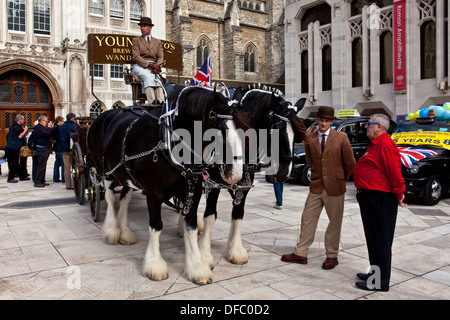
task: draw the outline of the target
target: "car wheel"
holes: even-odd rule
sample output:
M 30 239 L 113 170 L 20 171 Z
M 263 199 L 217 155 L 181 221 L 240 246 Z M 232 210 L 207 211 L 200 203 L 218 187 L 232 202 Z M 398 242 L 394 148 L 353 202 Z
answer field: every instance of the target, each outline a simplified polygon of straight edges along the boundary
M 426 186 L 423 198 L 424 203 L 427 205 L 434 205 L 438 204 L 442 196 L 442 186 L 438 175 L 433 175 L 429 180 Z
M 309 186 L 311 181 L 311 171 L 310 167 L 306 164 L 303 168 L 301 173 L 300 180 L 301 183 L 306 186 Z

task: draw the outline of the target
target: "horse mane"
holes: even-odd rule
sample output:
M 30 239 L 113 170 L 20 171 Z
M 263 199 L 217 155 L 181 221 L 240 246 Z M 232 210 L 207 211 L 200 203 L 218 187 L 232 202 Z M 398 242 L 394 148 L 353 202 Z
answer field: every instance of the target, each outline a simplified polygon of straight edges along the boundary
M 251 95 L 252 103 L 246 105 L 246 112 L 253 114 L 256 112 L 262 113 L 260 109 L 260 105 L 270 105 L 270 101 L 272 98 L 272 94 L 278 100 L 279 104 L 289 109 L 288 113 L 280 116 L 286 116 L 291 123 L 295 136 L 295 142 L 302 142 L 306 136 L 306 131 L 307 129 L 303 123 L 303 122 L 297 115 L 295 110 L 290 103 L 284 100 L 280 94 L 275 93 L 271 91 L 260 89 L 251 89 L 246 91 L 244 90 L 239 91 L 238 95 L 236 95 L 237 89 L 234 96 L 236 99 L 239 94 L 244 93 L 240 101 L 241 108 L 246 98 L 247 100 Z M 253 93 L 266 93 L 262 95 Z M 268 114 L 265 111 L 264 114 Z
M 202 118 L 205 122 L 209 116 L 209 112 L 213 111 L 218 114 L 228 115 L 232 115 L 237 127 L 246 130 L 250 128 L 250 125 L 247 118 L 242 113 L 240 110 L 234 107 L 234 101 L 231 101 L 222 94 L 210 88 L 198 86 L 192 86 L 184 87 L 175 87 L 168 99 L 176 99 L 176 115 L 189 115 L 196 118 Z

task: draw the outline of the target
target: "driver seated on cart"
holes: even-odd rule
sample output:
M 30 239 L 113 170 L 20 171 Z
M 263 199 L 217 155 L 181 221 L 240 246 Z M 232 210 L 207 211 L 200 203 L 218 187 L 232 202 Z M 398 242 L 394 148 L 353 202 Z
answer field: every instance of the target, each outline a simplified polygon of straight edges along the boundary
M 164 101 L 163 89 L 159 86 L 161 85 L 156 81 L 157 76 L 161 71 L 161 67 L 164 60 L 164 55 L 161 41 L 151 35 L 151 30 L 154 25 L 150 17 L 141 17 L 139 24 L 141 31 L 141 36 L 133 38 L 132 56 L 135 63 L 132 73 L 140 79 L 142 86 L 142 90 L 145 94 L 149 105 L 161 105 Z

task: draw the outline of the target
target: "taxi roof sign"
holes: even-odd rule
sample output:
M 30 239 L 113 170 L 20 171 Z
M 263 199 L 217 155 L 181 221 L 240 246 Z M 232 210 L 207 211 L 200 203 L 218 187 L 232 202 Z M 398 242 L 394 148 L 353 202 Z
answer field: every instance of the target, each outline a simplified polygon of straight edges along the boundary
M 360 116 L 359 112 L 355 109 L 342 109 L 344 110 L 339 110 L 336 117 L 338 118 L 349 117 L 360 117 Z

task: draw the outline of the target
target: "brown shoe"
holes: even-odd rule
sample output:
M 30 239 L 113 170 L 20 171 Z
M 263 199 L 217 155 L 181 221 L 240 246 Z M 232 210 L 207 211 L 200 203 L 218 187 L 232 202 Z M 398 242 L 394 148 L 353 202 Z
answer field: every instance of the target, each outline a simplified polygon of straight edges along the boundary
M 299 256 L 298 256 L 293 253 L 291 254 L 286 254 L 282 255 L 281 260 L 285 262 L 289 262 L 303 264 L 307 264 L 307 257 Z
M 323 263 L 322 268 L 323 269 L 329 270 L 334 268 L 334 267 L 338 265 L 338 259 L 336 258 L 331 258 L 327 257 Z
M 44 188 L 45 186 L 45 184 L 41 183 L 43 184 L 34 184 L 34 187 L 40 188 Z

